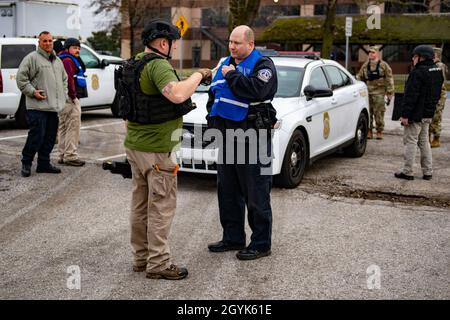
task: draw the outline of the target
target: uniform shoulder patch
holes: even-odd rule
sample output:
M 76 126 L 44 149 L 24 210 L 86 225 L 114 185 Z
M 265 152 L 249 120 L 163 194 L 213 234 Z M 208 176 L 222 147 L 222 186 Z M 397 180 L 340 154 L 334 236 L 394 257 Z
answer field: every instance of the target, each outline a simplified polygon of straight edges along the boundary
M 272 71 L 269 69 L 262 69 L 258 71 L 257 79 L 258 78 L 263 81 L 267 83 L 272 77 Z

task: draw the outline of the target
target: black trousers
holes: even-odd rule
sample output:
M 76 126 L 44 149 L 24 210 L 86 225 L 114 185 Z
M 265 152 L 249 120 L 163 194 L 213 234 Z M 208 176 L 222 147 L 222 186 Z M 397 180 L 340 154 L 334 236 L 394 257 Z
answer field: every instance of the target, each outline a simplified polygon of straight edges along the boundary
M 247 206 L 248 216 L 248 222 L 252 231 L 251 240 L 247 248 L 265 252 L 271 248 L 272 222 L 272 212 L 270 200 L 270 194 L 272 186 L 271 163 L 261 163 L 259 153 L 258 154 L 256 163 L 248 161 L 249 157 L 245 156 L 246 162 L 238 165 L 238 161 L 226 162 L 226 147 L 223 146 L 230 145 L 225 142 L 220 151 L 223 164 L 217 163 L 217 170 L 218 200 L 219 206 L 220 220 L 223 230 L 223 236 L 222 241 L 232 244 L 241 245 L 246 245 L 245 222 L 245 209 Z M 269 134 L 267 139 L 263 142 L 258 141 L 258 145 L 265 142 L 267 145 L 266 149 L 269 155 L 271 152 L 271 139 Z M 247 142 L 246 147 L 247 152 L 251 149 Z M 236 148 L 233 153 L 237 155 Z
M 27 110 L 27 119 L 29 127 L 28 137 L 22 152 L 22 163 L 31 166 L 36 153 L 38 153 L 38 167 L 47 167 L 50 163 L 50 154 L 53 149 L 56 139 L 58 128 L 58 116 L 56 112 L 49 112 L 34 110 Z

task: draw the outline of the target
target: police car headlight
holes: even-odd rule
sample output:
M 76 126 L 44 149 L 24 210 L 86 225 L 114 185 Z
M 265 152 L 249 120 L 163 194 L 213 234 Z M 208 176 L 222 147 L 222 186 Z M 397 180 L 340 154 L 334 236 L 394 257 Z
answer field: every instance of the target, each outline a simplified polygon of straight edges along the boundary
M 280 119 L 281 120 L 277 120 L 277 121 L 274 125 L 274 129 L 277 130 L 281 129 L 282 124 L 282 120 Z

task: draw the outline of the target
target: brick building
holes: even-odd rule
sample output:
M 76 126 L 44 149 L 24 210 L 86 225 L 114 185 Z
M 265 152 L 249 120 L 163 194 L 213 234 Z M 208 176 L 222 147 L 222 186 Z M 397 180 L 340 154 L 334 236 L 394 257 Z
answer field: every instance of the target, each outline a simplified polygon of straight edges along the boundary
M 227 48 L 228 28 L 228 0 L 164 0 L 151 1 L 151 6 L 147 6 L 145 15 L 135 29 L 134 53 L 142 50 L 139 36 L 143 26 L 149 20 L 156 17 L 164 18 L 175 23 L 182 14 L 189 24 L 189 28 L 183 38 L 182 47 L 175 51 L 172 62 L 175 66 L 179 66 L 181 56 L 183 60 L 183 67 L 214 66 L 220 57 L 224 56 Z M 320 42 L 301 42 L 291 39 L 282 43 L 273 43 L 273 41 L 260 41 L 264 32 L 271 23 L 278 18 L 299 17 L 311 18 L 324 16 L 326 8 L 324 0 L 261 0 L 261 5 L 253 26 L 258 40 L 257 44 L 270 46 L 285 50 L 309 50 L 320 51 Z M 381 15 L 399 15 L 403 16 L 416 15 L 428 16 L 431 12 L 446 20 L 450 18 L 450 4 L 444 0 L 432 0 L 428 8 L 423 6 L 411 5 L 404 6 L 393 3 L 380 4 Z M 407 73 L 410 62 L 409 54 L 416 44 L 409 41 L 405 42 L 401 39 L 396 39 L 396 43 L 392 41 L 386 43 L 380 42 L 366 44 L 378 44 L 383 45 L 383 58 L 393 65 L 395 73 Z M 337 16 L 352 16 L 356 17 L 366 14 L 366 8 L 359 7 L 354 1 L 340 0 L 337 6 Z M 351 45 L 351 65 L 356 69 L 367 57 L 364 44 L 359 43 Z M 335 42 L 334 59 L 343 62 L 345 49 L 344 43 L 338 39 Z M 448 58 L 450 46 L 445 38 L 442 42 L 440 38 L 429 44 L 444 46 L 445 55 L 444 61 Z M 443 36 L 449 32 L 442 32 Z

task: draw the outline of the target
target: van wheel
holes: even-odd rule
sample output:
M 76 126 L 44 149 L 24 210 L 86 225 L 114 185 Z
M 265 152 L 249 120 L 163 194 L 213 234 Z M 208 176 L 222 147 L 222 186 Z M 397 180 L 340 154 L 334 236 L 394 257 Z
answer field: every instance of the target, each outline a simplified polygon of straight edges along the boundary
M 367 144 L 368 123 L 367 116 L 363 113 L 361 113 L 358 119 L 355 135 L 353 142 L 351 145 L 344 149 L 345 154 L 350 157 L 361 157 L 365 152 Z
M 285 153 L 280 174 L 274 177 L 274 183 L 278 186 L 284 188 L 293 188 L 297 187 L 300 183 L 303 177 L 308 161 L 308 152 L 306 140 L 304 134 L 299 130 L 295 130 L 290 140 Z
M 26 105 L 25 98 L 26 97 L 22 96 L 20 102 L 19 107 L 15 114 L 14 118 L 15 118 L 16 125 L 18 128 L 22 128 L 24 129 L 28 128 L 28 124 L 26 116 Z
M 113 117 L 117 118 L 121 117 L 119 115 L 119 99 L 117 94 L 116 94 L 113 102 L 111 106 L 111 110 Z

